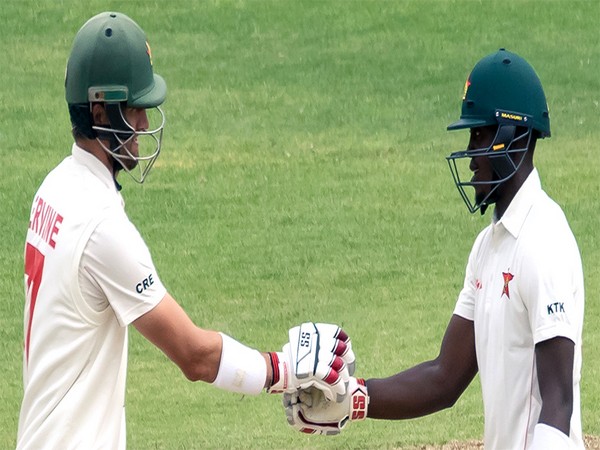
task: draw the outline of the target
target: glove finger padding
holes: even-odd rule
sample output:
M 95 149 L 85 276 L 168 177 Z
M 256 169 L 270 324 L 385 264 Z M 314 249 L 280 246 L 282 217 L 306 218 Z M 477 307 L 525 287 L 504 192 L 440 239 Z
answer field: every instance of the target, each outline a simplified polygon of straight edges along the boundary
M 342 358 L 348 368 L 349 376 L 353 375 L 355 371 L 355 356 L 352 349 L 351 340 L 344 330 L 334 324 L 316 323 L 315 326 L 322 334 L 333 337 L 335 339 L 334 343 L 334 347 L 330 349 L 332 353 L 334 353 Z
M 345 364 L 344 364 L 342 373 L 336 371 L 331 365 L 319 362 L 316 367 L 314 375 L 310 377 L 306 383 L 302 383 L 302 379 L 299 380 L 301 384 L 297 387 L 300 389 L 306 389 L 311 387 L 315 387 L 321 391 L 327 400 L 338 402 L 343 401 L 347 393 L 347 387 L 349 378 Z
M 351 378 L 349 385 L 349 394 L 345 400 L 339 403 L 327 400 L 323 392 L 315 387 L 284 395 L 283 402 L 288 423 L 295 429 L 303 433 L 327 435 L 334 435 L 339 434 L 349 421 L 362 420 L 366 418 L 369 399 L 367 390 L 363 379 Z
M 286 347 L 289 354 L 289 359 L 292 369 L 292 373 L 295 378 L 289 384 L 290 388 L 295 387 L 305 389 L 312 386 L 316 386 L 323 391 L 326 398 L 335 401 L 341 401 L 346 397 L 347 385 L 350 375 L 346 358 L 354 365 L 354 355 L 349 346 L 350 339 L 337 325 L 327 324 L 317 324 L 309 322 L 289 330 L 289 345 L 284 346 L 284 354 Z
M 341 405 L 335 402 L 328 402 L 325 397 L 322 391 L 316 388 L 308 388 L 310 389 L 298 391 L 292 394 L 284 394 L 283 399 L 283 403 L 288 424 L 298 431 L 306 434 L 335 435 L 339 434 L 347 421 L 341 424 L 337 421 L 329 421 L 325 420 L 317 423 L 306 417 L 304 412 L 307 407 L 309 408 L 314 404 L 319 403 L 319 399 L 323 399 L 323 401 L 336 405 Z

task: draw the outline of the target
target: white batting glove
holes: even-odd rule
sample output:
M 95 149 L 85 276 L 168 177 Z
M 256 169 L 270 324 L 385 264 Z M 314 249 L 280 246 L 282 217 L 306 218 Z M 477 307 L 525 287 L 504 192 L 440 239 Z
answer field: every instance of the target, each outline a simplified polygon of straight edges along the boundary
M 349 421 L 364 420 L 367 416 L 369 400 L 368 392 L 364 380 L 351 377 L 349 383 L 347 397 L 341 402 L 334 402 L 326 399 L 323 392 L 313 387 L 290 394 L 284 394 L 283 403 L 288 423 L 295 429 L 301 432 L 310 434 L 333 435 L 339 434 Z
M 307 322 L 289 330 L 289 343 L 285 344 L 282 352 L 270 353 L 273 375 L 273 381 L 271 387 L 266 390 L 270 393 L 292 393 L 300 389 L 306 389 L 313 386 L 321 390 L 326 398 L 333 401 L 342 401 L 347 393 L 347 386 L 350 376 L 354 371 L 355 357 L 351 347 L 350 339 L 344 331 L 336 325 Z

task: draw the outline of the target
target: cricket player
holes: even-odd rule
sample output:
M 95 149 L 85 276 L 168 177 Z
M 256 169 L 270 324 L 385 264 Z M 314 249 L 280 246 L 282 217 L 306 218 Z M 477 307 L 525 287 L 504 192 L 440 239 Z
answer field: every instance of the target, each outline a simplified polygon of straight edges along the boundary
M 334 401 L 343 399 L 354 360 L 349 338 L 335 325 L 307 323 L 289 330 L 289 341 L 281 352 L 261 353 L 224 334 L 197 327 L 166 290 L 154 266 L 148 247 L 126 214 L 117 175 L 125 171 L 141 184 L 161 151 L 164 116 L 160 106 L 166 98 L 166 82 L 154 72 L 151 49 L 142 28 L 122 13 L 105 12 L 90 18 L 77 33 L 67 65 L 65 85 L 74 141 L 70 155 L 48 174 L 34 197 L 26 238 L 24 269 L 25 287 L 23 373 L 24 393 L 20 412 L 17 449 L 125 449 L 125 392 L 128 328 L 129 323 L 168 356 L 191 381 L 201 380 L 228 391 L 245 394 L 292 392 L 300 387 L 317 386 Z M 152 114 L 158 119 L 154 124 L 149 120 Z
M 561 208 L 543 191 L 533 157 L 538 139 L 551 136 L 548 109 L 541 83 L 533 68 L 520 56 L 502 49 L 479 60 L 470 74 L 465 86 L 460 120 L 450 125 L 449 130 L 470 129 L 470 141 L 467 150 L 452 153 L 447 159 L 456 185 L 471 212 L 479 211 L 483 214 L 490 205 L 494 205 L 492 223 L 477 236 L 467 263 L 465 279 L 437 357 L 388 378 L 363 380 L 351 377 L 349 395 L 342 403 L 331 402 L 312 389 L 284 396 L 288 421 L 295 428 L 308 433 L 338 434 L 347 422 L 366 418 L 405 419 L 426 415 L 453 406 L 479 371 L 481 381 L 485 416 L 485 450 L 523 450 L 583 449 L 580 407 L 581 344 L 584 307 L 584 285 L 581 259 L 577 244 Z M 474 187 L 474 200 L 465 191 Z

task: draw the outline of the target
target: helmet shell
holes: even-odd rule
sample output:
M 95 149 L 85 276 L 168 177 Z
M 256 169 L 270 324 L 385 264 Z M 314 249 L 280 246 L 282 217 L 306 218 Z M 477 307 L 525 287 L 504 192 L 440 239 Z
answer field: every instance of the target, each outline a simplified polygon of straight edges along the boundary
M 164 102 L 166 95 L 166 84 L 162 77 L 153 73 L 151 51 L 144 32 L 134 21 L 124 14 L 113 12 L 103 12 L 89 19 L 81 28 L 75 37 L 71 53 L 67 65 L 65 81 L 66 100 L 68 104 L 78 104 L 92 102 L 126 102 L 129 107 L 149 108 L 158 106 Z
M 539 131 L 541 137 L 550 136 L 550 125 L 548 109 L 545 95 L 540 81 L 532 66 L 521 57 L 504 49 L 500 50 L 481 59 L 472 70 L 465 84 L 460 120 L 448 126 L 448 130 L 471 128 L 492 125 L 497 125 L 502 118 L 511 120 L 520 126 L 524 126 Z

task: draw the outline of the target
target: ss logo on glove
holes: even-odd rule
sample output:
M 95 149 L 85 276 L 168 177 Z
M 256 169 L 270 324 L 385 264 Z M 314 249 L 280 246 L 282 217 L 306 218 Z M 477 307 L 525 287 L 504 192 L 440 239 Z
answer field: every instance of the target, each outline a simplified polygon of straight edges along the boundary
M 310 347 L 311 335 L 311 333 L 307 332 L 302 332 L 301 335 L 299 345 L 302 347 Z
M 350 337 L 337 325 L 311 322 L 306 322 L 298 326 L 294 327 L 288 331 L 289 342 L 285 344 L 281 352 L 270 354 L 273 373 L 273 379 L 268 391 L 274 393 L 293 393 L 300 389 L 306 389 L 313 387 L 322 390 L 324 397 L 331 401 L 340 402 L 348 396 L 348 385 L 350 376 L 354 371 L 355 357 L 351 347 Z
M 352 404 L 351 419 L 352 421 L 359 420 L 363 420 L 366 418 L 367 406 L 367 398 L 363 392 L 357 390 L 353 393 L 352 398 Z

